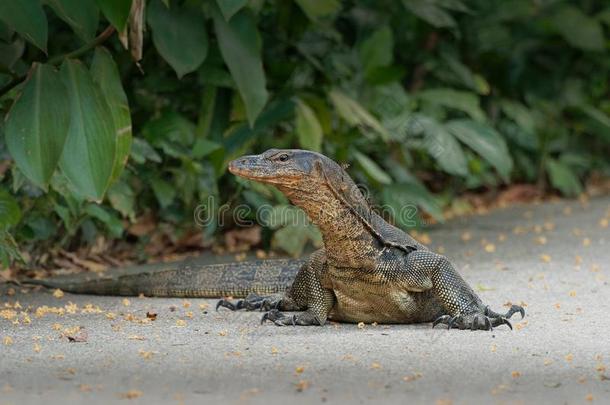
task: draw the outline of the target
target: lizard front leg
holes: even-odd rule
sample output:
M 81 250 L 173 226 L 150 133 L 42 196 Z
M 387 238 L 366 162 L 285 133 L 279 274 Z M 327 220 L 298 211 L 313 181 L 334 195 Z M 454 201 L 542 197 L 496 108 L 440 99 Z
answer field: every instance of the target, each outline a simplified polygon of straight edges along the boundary
M 284 314 L 277 309 L 273 309 L 263 315 L 261 322 L 268 320 L 274 322 L 277 326 L 290 325 L 299 325 L 303 326 L 318 325 L 324 325 L 335 302 L 334 294 L 332 290 L 323 287 L 321 280 L 324 276 L 326 271 L 326 256 L 324 250 L 320 249 L 312 254 L 309 261 L 304 265 L 296 276 L 295 281 L 286 294 L 286 298 L 290 301 L 292 305 L 305 309 L 304 311 L 293 315 L 288 315 Z
M 447 258 L 429 251 L 413 251 L 407 255 L 405 276 L 408 284 L 415 288 L 431 289 L 447 313 L 434 320 L 433 327 L 439 323 L 447 324 L 448 328 L 471 329 L 481 329 L 488 330 L 493 327 L 505 324 L 513 329 L 508 319 L 518 311 L 523 317 L 525 313 L 522 307 L 514 305 L 506 314 L 500 314 L 493 311 L 483 304 L 481 300 L 453 267 Z

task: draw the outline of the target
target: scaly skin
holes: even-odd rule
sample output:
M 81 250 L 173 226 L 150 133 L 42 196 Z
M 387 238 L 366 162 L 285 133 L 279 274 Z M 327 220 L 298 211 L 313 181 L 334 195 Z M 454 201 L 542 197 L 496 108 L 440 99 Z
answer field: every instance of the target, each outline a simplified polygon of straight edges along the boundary
M 326 321 L 396 323 L 432 322 L 445 324 L 449 328 L 489 330 L 504 323 L 512 328 L 508 320 L 515 312 L 524 313 L 523 308 L 513 305 L 505 315 L 494 312 L 486 306 L 445 257 L 430 251 L 404 232 L 388 223 L 371 210 L 365 198 L 346 172 L 337 164 L 325 156 L 311 151 L 271 149 L 260 155 L 245 156 L 230 163 L 229 170 L 235 175 L 276 186 L 293 204 L 302 208 L 323 234 L 324 248 L 313 253 L 308 260 L 245 263 L 174 268 L 95 281 L 59 283 L 55 280 L 41 280 L 36 283 L 73 292 L 103 294 L 206 297 L 233 296 L 246 298 L 237 302 L 221 299 L 217 306 L 231 309 L 266 310 L 261 321 L 269 320 L 278 325 L 324 325 Z M 293 316 L 279 311 L 300 311 Z
M 490 329 L 501 324 L 511 325 L 507 319 L 517 312 L 524 316 L 524 309 L 515 305 L 505 314 L 499 314 L 489 309 L 457 272 L 445 257 L 432 252 L 402 231 L 388 223 L 371 210 L 361 192 L 345 171 L 337 164 L 323 155 L 310 151 L 272 149 L 260 155 L 246 156 L 231 162 L 228 170 L 239 176 L 275 186 L 290 199 L 293 204 L 302 208 L 323 234 L 324 248 L 314 253 L 300 271 L 290 289 L 280 299 L 252 297 L 236 304 L 222 300 L 218 305 L 231 308 L 256 308 L 271 309 L 262 317 L 279 325 L 323 325 L 326 321 L 396 323 L 430 322 L 446 324 L 450 328 Z M 298 310 L 303 312 L 290 316 L 279 311 Z

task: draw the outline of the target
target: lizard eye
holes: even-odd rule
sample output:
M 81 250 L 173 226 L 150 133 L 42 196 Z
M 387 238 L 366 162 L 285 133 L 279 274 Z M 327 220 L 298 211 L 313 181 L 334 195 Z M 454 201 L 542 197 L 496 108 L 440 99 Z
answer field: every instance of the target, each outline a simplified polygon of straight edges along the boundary
M 281 154 L 278 158 L 279 161 L 284 162 L 288 160 L 289 158 L 288 154 Z

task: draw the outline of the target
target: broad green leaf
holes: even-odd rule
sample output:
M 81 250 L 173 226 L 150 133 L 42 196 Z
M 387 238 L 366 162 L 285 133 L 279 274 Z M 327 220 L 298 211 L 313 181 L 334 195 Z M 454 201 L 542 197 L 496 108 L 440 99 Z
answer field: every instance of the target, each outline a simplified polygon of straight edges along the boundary
M 546 162 L 546 168 L 548 172 L 550 181 L 552 186 L 566 196 L 576 196 L 582 192 L 582 186 L 579 180 L 569 166 L 558 160 L 552 159 L 548 159 Z
M 605 138 L 607 142 L 610 142 L 610 117 L 602 111 L 589 104 L 583 104 L 579 106 L 579 107 L 583 113 L 587 115 L 590 120 L 589 125 L 592 129 L 594 134 Z
M 448 72 L 452 72 L 456 77 L 459 83 L 475 91 L 481 95 L 488 95 L 490 91 L 490 86 L 486 79 L 482 76 L 473 72 L 471 69 L 460 61 L 457 56 L 447 52 L 442 54 L 441 57 L 449 69 Z M 445 74 L 442 71 L 439 73 Z
M 137 164 L 142 164 L 148 161 L 159 163 L 162 161 L 161 157 L 151 145 L 145 140 L 141 138 L 135 137 L 131 146 L 130 156 Z
M 0 229 L 0 269 L 3 265 L 5 267 L 9 267 L 13 261 L 18 261 L 25 262 L 20 252 L 17 244 L 12 235 L 8 232 L 4 230 Z
M 113 208 L 121 213 L 124 217 L 129 218 L 130 221 L 135 221 L 135 192 L 125 181 L 117 181 L 109 188 L 107 193 L 110 204 Z
M 266 89 L 266 82 L 261 59 L 261 42 L 254 18 L 247 10 L 242 10 L 233 16 L 228 23 L 217 9 L 214 13 L 214 25 L 222 55 L 231 73 L 245 105 L 250 127 L 254 126 L 255 121 L 263 109 L 268 99 L 268 93 Z
M 464 153 L 460 145 L 449 131 L 441 124 L 432 118 L 419 114 L 415 114 L 412 119 L 412 125 L 419 127 L 423 130 L 425 136 L 423 145 L 430 155 L 436 160 L 438 164 L 445 172 L 456 175 L 465 176 L 468 174 L 468 167 Z
M 446 125 L 447 129 L 460 140 L 480 155 L 492 165 L 507 182 L 508 182 L 513 164 L 511 157 L 503 137 L 491 127 L 485 124 L 466 119 L 449 121 Z
M 373 32 L 374 33 L 364 41 L 360 47 L 360 57 L 364 67 L 365 73 L 368 77 L 377 68 L 387 66 L 391 64 L 393 60 L 393 35 L 390 27 L 386 25 Z
M 19 206 L 16 200 L 8 191 L 3 188 L 0 188 L 0 230 L 5 230 L 15 225 L 20 222 L 21 216 L 21 211 Z
M 224 17 L 227 21 L 231 19 L 231 17 L 245 6 L 248 2 L 248 0 L 215 0 L 222 13 Z
M 151 28 L 154 45 L 159 53 L 170 65 L 176 71 L 178 78 L 182 78 L 185 74 L 193 72 L 204 62 L 208 52 L 208 39 L 205 27 L 205 19 L 202 13 L 197 9 L 174 4 L 170 9 L 163 5 L 160 0 L 154 0 L 149 3 L 147 14 L 147 21 Z
M 305 149 L 316 151 L 320 152 L 323 135 L 322 128 L 318 120 L 314 111 L 307 104 L 300 100 L 296 104 L 296 130 L 300 146 Z
M 610 26 L 610 7 L 609 7 L 604 10 L 598 13 L 596 16 L 597 19 L 602 22 L 609 26 Z
M 132 139 L 132 131 L 130 111 L 127 98 L 122 86 L 117 66 L 114 62 L 110 53 L 106 48 L 98 47 L 95 51 L 91 67 L 91 72 L 94 82 L 98 85 L 102 92 L 110 109 L 113 121 L 116 139 L 116 148 L 111 181 L 117 180 L 127 162 L 130 151 Z
M 524 130 L 533 136 L 536 132 L 535 123 L 535 118 L 527 107 L 520 103 L 513 101 L 508 100 L 504 100 L 500 103 L 503 112 L 516 123 Z
M 165 208 L 169 206 L 174 200 L 176 196 L 176 190 L 174 186 L 166 181 L 159 178 L 152 178 L 151 181 L 151 185 L 154 193 L 161 208 Z
M 322 237 L 319 231 L 315 226 L 310 224 L 306 225 L 288 225 L 274 232 L 272 242 L 272 246 L 277 249 L 281 249 L 293 257 L 300 257 L 305 247 L 310 240 L 315 247 L 321 247 L 322 243 Z
M 80 62 L 68 59 L 62 64 L 61 73 L 62 79 L 68 90 L 70 109 L 70 125 L 63 152 L 60 161 L 60 167 L 67 178 L 78 193 L 86 197 L 96 200 L 101 200 L 109 184 L 113 171 L 116 143 L 116 135 L 111 111 L 102 92 L 94 82 L 86 67 Z
M 67 90 L 60 78 L 60 74 L 50 65 L 42 65 L 35 63 L 30 78 L 26 83 L 21 94 L 10 111 L 6 125 L 6 140 L 9 151 L 22 173 L 35 184 L 45 189 L 58 164 L 63 151 L 70 120 Z
M 605 44 L 603 29 L 600 24 L 596 19 L 586 15 L 579 8 L 569 5 L 563 5 L 552 17 L 551 21 L 556 31 L 563 36 L 566 41 L 575 47 L 591 51 L 603 51 Z
M 24 52 L 25 48 L 25 42 L 21 37 L 16 37 L 14 41 L 7 43 L 0 41 L 0 73 L 4 70 L 8 72 L 13 70 L 13 67 L 16 63 L 22 56 Z
M 209 139 L 199 137 L 196 140 L 192 148 L 192 157 L 195 159 L 200 159 L 211 154 L 212 153 L 222 148 L 221 144 L 213 141 L 207 140 Z
M 103 223 L 111 234 L 115 237 L 120 237 L 123 233 L 123 226 L 121 221 L 116 215 L 105 208 L 96 204 L 88 204 L 85 208 L 84 212 Z
M 47 44 L 48 28 L 47 19 L 42 7 L 40 0 L 0 0 L 0 19 L 15 31 L 24 37 L 29 42 L 33 44 L 46 53 L 47 49 Z
M 392 178 L 375 162 L 367 156 L 362 153 L 358 151 L 354 151 L 354 156 L 358 162 L 362 167 L 366 174 L 376 181 L 382 184 L 392 184 Z
M 315 21 L 325 18 L 331 17 L 335 15 L 341 8 L 341 4 L 339 0 L 296 0 L 296 2 L 307 16 L 310 20 Z
M 485 121 L 486 117 L 479 104 L 479 98 L 476 94 L 469 92 L 456 90 L 449 88 L 439 88 L 421 91 L 418 95 L 420 98 L 428 102 L 459 110 L 464 112 L 470 116 L 475 120 L 481 122 Z
M 77 35 L 85 42 L 91 41 L 95 36 L 99 21 L 99 12 L 95 0 L 46 0 L 47 3 L 63 21 L 67 23 Z
M 408 205 L 413 203 L 424 210 L 440 222 L 444 221 L 443 212 L 437 201 L 422 184 L 411 183 L 400 183 L 391 185 L 383 188 L 381 197 L 384 203 L 390 205 L 393 210 L 394 218 L 397 222 L 405 227 L 411 227 L 416 224 L 409 223 L 415 220 L 411 207 Z
M 385 140 L 389 139 L 389 135 L 386 130 L 379 121 L 356 101 L 335 88 L 328 94 L 339 115 L 349 124 L 353 126 L 357 126 L 371 129 L 378 133 Z
M 96 0 L 98 7 L 109 22 L 115 27 L 118 32 L 123 32 L 126 28 L 132 4 L 132 0 Z
M 440 28 L 446 27 L 451 28 L 456 27 L 456 23 L 453 17 L 439 5 L 440 1 L 432 0 L 401 0 L 407 9 L 418 17 L 435 27 Z

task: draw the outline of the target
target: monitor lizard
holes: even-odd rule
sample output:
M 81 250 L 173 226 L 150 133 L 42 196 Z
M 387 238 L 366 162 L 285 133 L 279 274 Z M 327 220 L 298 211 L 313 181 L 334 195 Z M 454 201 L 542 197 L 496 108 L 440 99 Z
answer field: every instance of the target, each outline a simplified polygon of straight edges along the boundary
M 306 259 L 285 259 L 210 265 L 168 264 L 159 271 L 145 271 L 118 277 L 92 277 L 86 280 L 62 279 L 28 280 L 34 283 L 71 292 L 110 295 L 136 295 L 188 297 L 234 297 L 242 300 L 220 299 L 215 309 L 222 308 L 266 311 L 260 322 L 271 321 L 277 325 L 324 325 L 328 320 L 357 323 L 409 323 L 430 322 L 460 329 L 489 330 L 504 324 L 513 329 L 508 319 L 518 311 L 524 318 L 525 312 L 521 306 L 513 305 L 503 314 L 490 310 L 455 269 L 446 257 L 431 251 L 405 232 L 387 222 L 372 210 L 361 191 L 342 167 L 331 159 L 317 152 L 294 149 L 271 149 L 261 154 L 244 156 L 229 163 L 229 171 L 238 176 L 259 182 L 274 185 L 295 205 L 301 208 L 321 231 L 324 247 L 314 252 Z

